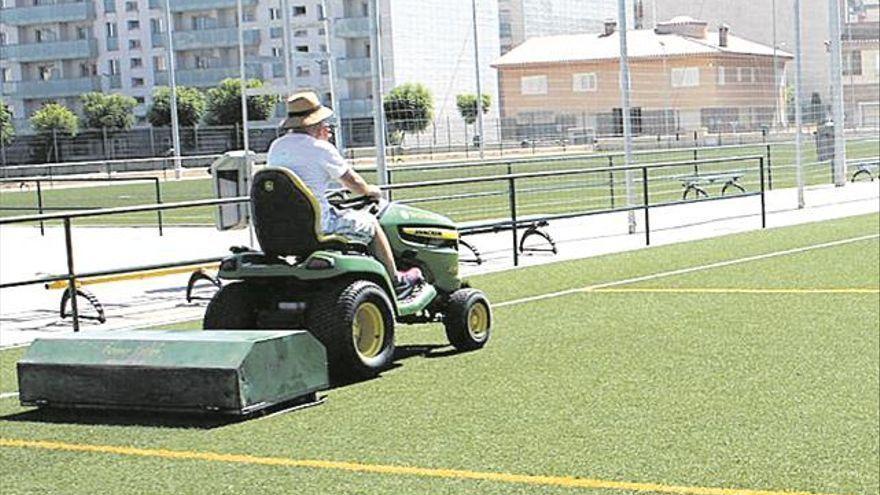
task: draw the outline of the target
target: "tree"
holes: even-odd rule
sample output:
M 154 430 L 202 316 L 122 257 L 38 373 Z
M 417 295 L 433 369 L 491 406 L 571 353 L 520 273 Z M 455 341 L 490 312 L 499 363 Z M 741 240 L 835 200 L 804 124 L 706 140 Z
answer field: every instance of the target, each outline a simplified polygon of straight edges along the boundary
M 207 107 L 206 122 L 213 125 L 230 125 L 242 123 L 241 100 L 241 86 L 240 79 L 224 79 L 217 87 L 207 90 Z M 274 112 L 274 109 L 279 100 L 278 95 L 261 95 L 257 96 L 247 96 L 248 120 L 267 120 Z M 263 86 L 262 80 L 251 79 L 246 81 L 246 87 L 250 89 L 257 89 Z
M 15 130 L 12 124 L 12 114 L 8 107 L 2 99 L 0 99 L 0 145 L 6 146 L 11 142 L 15 134 Z
M 44 136 L 44 143 L 42 147 L 46 161 L 49 161 L 54 151 L 54 157 L 56 161 L 61 161 L 61 156 L 60 149 L 57 148 L 57 139 L 58 134 L 65 134 L 74 136 L 78 133 L 79 127 L 79 119 L 71 110 L 64 106 L 57 103 L 48 103 L 35 112 L 30 119 L 31 126 L 40 134 Z
M 467 124 L 473 124 L 477 118 L 477 97 L 473 94 L 460 94 L 456 96 L 456 104 L 460 114 Z M 491 104 L 491 96 L 487 94 L 482 94 L 482 102 L 481 109 L 483 114 L 487 114 Z
M 402 142 L 406 132 L 419 132 L 425 130 L 433 118 L 433 98 L 429 90 L 424 85 L 417 83 L 407 83 L 393 89 L 384 100 L 384 108 L 387 124 L 387 131 L 392 137 L 391 142 Z
M 205 113 L 206 105 L 205 95 L 199 89 L 182 86 L 177 86 L 177 112 L 179 125 L 185 127 L 192 127 L 199 123 Z M 148 120 L 154 127 L 165 127 L 171 125 L 171 91 L 169 87 L 159 87 L 154 90 L 152 104 L 147 115 Z
M 94 129 L 101 128 L 128 129 L 133 125 L 135 120 L 133 110 L 137 103 L 133 97 L 117 94 L 107 94 L 96 92 L 82 94 L 81 99 L 83 107 L 83 115 L 85 123 L 85 127 Z

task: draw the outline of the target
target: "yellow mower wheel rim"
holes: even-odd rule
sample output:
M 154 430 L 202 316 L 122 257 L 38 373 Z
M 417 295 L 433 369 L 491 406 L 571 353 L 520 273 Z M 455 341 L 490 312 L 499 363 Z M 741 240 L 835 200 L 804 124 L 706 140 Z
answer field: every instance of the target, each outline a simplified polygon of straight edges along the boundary
M 385 322 L 380 308 L 375 304 L 371 302 L 366 302 L 357 307 L 352 324 L 352 335 L 354 343 L 358 353 L 362 356 L 368 358 L 376 357 L 381 351 L 385 337 Z
M 490 319 L 488 307 L 482 302 L 477 302 L 471 306 L 468 312 L 467 317 L 468 330 L 475 339 L 482 340 L 488 331 L 490 323 Z

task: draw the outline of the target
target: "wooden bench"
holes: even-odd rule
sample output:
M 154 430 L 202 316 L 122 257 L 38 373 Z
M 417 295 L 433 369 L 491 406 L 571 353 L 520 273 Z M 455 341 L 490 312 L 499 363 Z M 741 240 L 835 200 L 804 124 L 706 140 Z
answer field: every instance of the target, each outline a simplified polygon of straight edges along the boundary
M 527 216 L 522 218 L 518 218 L 516 222 L 516 230 L 524 229 L 518 244 L 519 253 L 534 252 L 551 252 L 556 255 L 558 251 L 555 242 L 551 235 L 544 229 L 550 224 L 545 218 Z M 463 236 L 485 233 L 495 233 L 513 230 L 514 226 L 510 219 L 498 219 L 500 220 L 465 222 L 459 224 L 459 232 Z M 460 238 L 458 243 L 472 252 L 473 258 L 460 258 L 460 262 L 480 265 L 483 261 L 480 251 L 475 245 Z M 548 247 L 527 247 L 525 243 L 527 239 L 536 236 L 543 239 Z
M 867 175 L 872 182 L 880 169 L 880 159 L 876 158 L 872 158 L 870 159 L 862 159 L 849 161 L 847 166 L 855 168 L 850 181 L 855 182 L 860 175 Z
M 718 183 L 723 183 L 719 194 L 725 195 L 727 190 L 732 187 L 742 192 L 746 192 L 745 188 L 739 184 L 739 180 L 745 175 L 745 171 L 732 171 L 726 172 L 688 175 L 676 177 L 681 183 L 684 188 L 682 199 L 686 200 L 692 191 L 698 199 L 701 194 L 704 198 L 710 196 L 706 190 L 706 186 Z

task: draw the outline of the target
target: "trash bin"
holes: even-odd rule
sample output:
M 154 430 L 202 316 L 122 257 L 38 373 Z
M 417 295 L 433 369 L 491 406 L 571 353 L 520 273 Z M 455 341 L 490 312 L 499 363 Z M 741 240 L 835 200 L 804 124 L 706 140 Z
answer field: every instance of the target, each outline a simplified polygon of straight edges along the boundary
M 835 152 L 834 129 L 834 125 L 832 121 L 828 121 L 820 125 L 819 125 L 815 134 L 816 141 L 817 156 L 819 161 L 826 161 L 833 160 Z

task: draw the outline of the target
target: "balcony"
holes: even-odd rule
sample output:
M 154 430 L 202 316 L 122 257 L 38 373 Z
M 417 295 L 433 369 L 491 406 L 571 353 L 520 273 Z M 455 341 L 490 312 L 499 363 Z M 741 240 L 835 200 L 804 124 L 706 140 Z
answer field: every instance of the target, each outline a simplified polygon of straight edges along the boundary
M 224 79 L 231 78 L 239 78 L 240 72 L 238 65 L 233 67 L 223 67 L 203 69 L 179 69 L 175 71 L 176 78 L 175 83 L 180 86 L 201 87 L 210 87 L 215 86 Z M 263 72 L 261 64 L 246 64 L 246 76 L 250 79 L 263 79 Z M 159 86 L 166 86 L 169 84 L 167 72 L 154 72 L 155 84 Z
M 85 59 L 97 57 L 97 41 L 93 39 L 54 42 L 34 43 L 0 46 L 0 59 L 21 63 L 52 60 Z
M 173 32 L 173 42 L 175 51 L 230 47 L 238 46 L 238 31 L 236 27 L 211 29 L 178 31 Z M 244 44 L 247 46 L 260 44 L 260 32 L 257 30 L 245 30 L 243 34 Z
M 342 58 L 337 60 L 336 63 L 337 77 L 345 79 L 370 77 L 372 73 L 371 59 L 367 57 L 360 58 Z
M 60 3 L 52 5 L 44 5 L 24 7 L 12 7 L 0 9 L 0 19 L 6 24 L 17 26 L 90 20 L 94 18 L 94 9 L 91 0 L 85 2 L 71 3 Z
M 351 17 L 347 18 L 338 18 L 333 21 L 333 32 L 336 37 L 343 38 L 361 38 L 370 36 L 370 22 L 369 17 Z
M 84 93 L 101 90 L 100 78 L 95 77 L 90 78 L 58 79 L 40 81 L 20 81 L 3 83 L 3 94 L 19 99 L 34 99 L 79 96 Z
M 216 9 L 237 8 L 237 0 L 189 0 L 184 2 L 175 1 L 171 2 L 171 12 L 184 12 Z M 258 0 L 242 0 L 242 6 L 248 6 L 255 5 Z
M 348 99 L 348 100 L 339 100 L 339 116 L 346 118 L 352 118 L 371 117 L 373 114 L 373 99 Z

